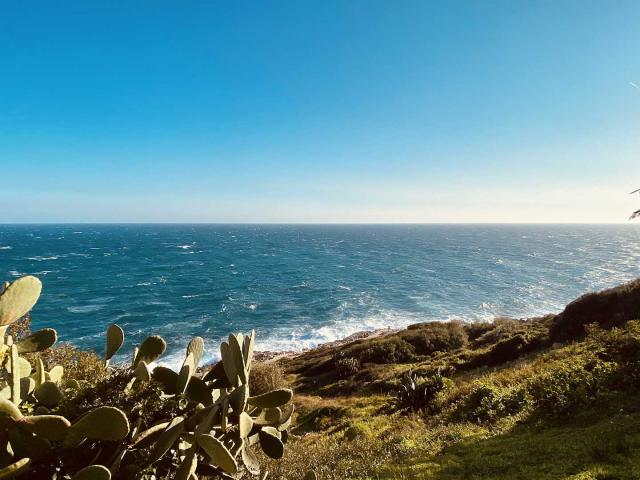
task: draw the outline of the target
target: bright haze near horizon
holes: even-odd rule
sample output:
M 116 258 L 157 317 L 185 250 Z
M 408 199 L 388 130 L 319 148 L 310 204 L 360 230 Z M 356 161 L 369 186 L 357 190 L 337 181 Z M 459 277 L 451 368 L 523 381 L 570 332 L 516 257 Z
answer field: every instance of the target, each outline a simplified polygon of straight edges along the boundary
M 4 2 L 0 19 L 0 170 L 2 174 L 0 222 L 623 222 L 640 201 L 627 193 L 640 185 L 640 1 L 427 1 L 101 2 L 26 2 Z

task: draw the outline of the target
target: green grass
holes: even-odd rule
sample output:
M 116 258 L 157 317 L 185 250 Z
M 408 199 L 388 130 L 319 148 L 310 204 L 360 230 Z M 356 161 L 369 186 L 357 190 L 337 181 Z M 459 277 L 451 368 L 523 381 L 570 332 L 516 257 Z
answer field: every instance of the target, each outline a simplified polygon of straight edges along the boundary
M 479 440 L 469 439 L 461 441 L 443 451 L 440 455 L 411 459 L 401 466 L 390 466 L 381 470 L 379 478 L 390 479 L 394 478 L 451 480 L 455 479 L 484 480 L 516 480 L 570 479 L 574 480 L 640 479 L 640 413 L 621 416 L 613 420 L 607 416 L 587 426 L 581 421 L 568 422 L 561 425 L 547 427 L 519 426 L 509 431 L 491 438 Z

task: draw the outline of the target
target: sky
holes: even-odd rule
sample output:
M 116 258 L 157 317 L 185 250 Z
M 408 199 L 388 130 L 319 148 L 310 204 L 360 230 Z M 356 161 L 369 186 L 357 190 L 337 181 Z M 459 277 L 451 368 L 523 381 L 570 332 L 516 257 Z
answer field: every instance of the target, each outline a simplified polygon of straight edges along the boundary
M 313 0 L 170 2 L 160 1 L 0 1 L 0 222 L 280 222 L 284 223 L 483 222 L 624 222 L 640 202 L 628 193 L 640 185 L 640 3 L 636 0 L 437 1 Z

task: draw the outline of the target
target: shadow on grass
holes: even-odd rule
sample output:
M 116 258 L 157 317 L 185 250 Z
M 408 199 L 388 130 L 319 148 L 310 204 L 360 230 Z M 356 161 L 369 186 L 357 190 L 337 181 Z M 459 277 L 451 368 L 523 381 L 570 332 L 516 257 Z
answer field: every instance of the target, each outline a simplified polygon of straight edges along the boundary
M 461 479 L 478 480 L 539 480 L 543 479 L 566 480 L 631 480 L 640 478 L 640 413 L 620 414 L 611 417 L 595 411 L 589 423 L 584 417 L 569 420 L 557 425 L 520 425 L 506 433 L 485 440 L 471 439 L 460 442 L 446 449 L 437 456 L 413 459 L 384 473 L 380 478 L 457 480 Z

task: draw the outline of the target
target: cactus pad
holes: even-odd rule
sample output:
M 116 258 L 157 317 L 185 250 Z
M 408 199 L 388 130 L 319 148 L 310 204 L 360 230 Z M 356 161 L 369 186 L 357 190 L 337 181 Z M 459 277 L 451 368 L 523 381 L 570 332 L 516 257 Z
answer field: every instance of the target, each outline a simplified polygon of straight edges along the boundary
M 105 360 L 108 361 L 114 356 L 121 347 L 124 341 L 124 332 L 122 328 L 116 324 L 110 324 L 107 330 L 106 341 Z
M 30 353 L 42 351 L 52 346 L 57 340 L 57 333 L 54 329 L 48 328 L 37 331 L 21 340 L 16 343 L 18 348 L 18 353 Z
M 30 311 L 37 301 L 41 293 L 42 285 L 39 279 L 33 276 L 26 276 L 20 278 L 8 286 L 0 296 L 0 325 L 2 326 L 11 324 L 22 317 Z
M 278 459 L 282 458 L 284 451 L 284 445 L 279 437 L 279 433 L 274 427 L 263 427 L 259 432 L 259 438 L 262 449 L 266 455 L 274 459 Z
M 15 420 L 21 419 L 23 417 L 20 411 L 16 405 L 8 400 L 0 400 L 0 417 L 8 417 Z
M 238 470 L 238 466 L 236 460 L 226 447 L 218 439 L 211 435 L 207 434 L 202 434 L 197 437 L 197 443 L 207 454 L 213 461 L 215 465 L 220 467 L 225 473 L 232 475 L 236 474 Z
M 66 418 L 56 415 L 36 415 L 22 418 L 19 422 L 20 425 L 27 430 L 37 435 L 52 441 L 59 441 L 64 439 L 71 424 Z
M 292 399 L 293 393 L 291 389 L 277 389 L 261 395 L 248 398 L 248 403 L 251 405 L 262 408 L 272 408 L 281 406 L 287 404 Z
M 101 465 L 92 465 L 84 468 L 71 477 L 71 480 L 111 480 L 111 472 L 105 467 Z
M 47 381 L 35 388 L 34 393 L 35 398 L 37 399 L 39 403 L 49 408 L 57 406 L 63 398 L 63 394 L 58 387 L 57 384 L 51 381 Z
M 129 432 L 129 422 L 124 412 L 118 408 L 112 407 L 105 406 L 95 408 L 83 416 L 76 422 L 72 424 L 69 430 L 69 436 L 79 439 L 86 438 L 96 440 L 119 441 L 125 439 Z
M 134 358 L 132 368 L 135 369 L 140 361 L 143 361 L 148 364 L 154 361 L 162 355 L 166 348 L 166 341 L 159 336 L 151 336 L 146 338 L 140 346 Z
M 200 337 L 194 337 L 189 343 L 187 349 L 187 357 L 189 354 L 193 354 L 194 364 L 196 368 L 199 365 L 204 351 L 204 340 Z
M 151 464 L 163 457 L 165 453 L 169 450 L 184 431 L 184 417 L 176 417 L 171 421 L 160 435 L 155 444 L 150 456 L 148 463 Z
M 9 479 L 26 472 L 31 461 L 29 458 L 23 458 L 12 464 L 0 470 L 0 480 Z

